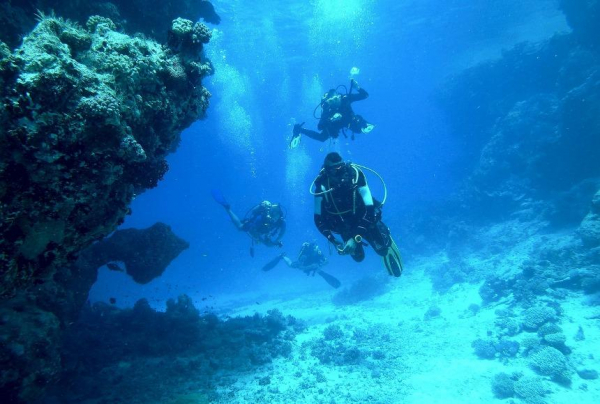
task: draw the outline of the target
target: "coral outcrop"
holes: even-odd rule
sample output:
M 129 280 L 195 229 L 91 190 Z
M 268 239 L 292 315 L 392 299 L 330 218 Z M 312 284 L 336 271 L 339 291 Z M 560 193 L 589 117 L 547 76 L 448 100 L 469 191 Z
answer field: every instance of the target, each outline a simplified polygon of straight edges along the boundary
M 165 312 L 159 312 L 152 309 L 146 300 L 139 300 L 132 309 L 121 310 L 103 303 L 86 306 L 79 321 L 67 333 L 64 344 L 65 376 L 60 386 L 52 392 L 62 402 L 80 402 L 100 399 L 115 402 L 171 402 L 172 395 L 187 393 L 192 388 L 206 390 L 211 376 L 218 372 L 225 375 L 230 371 L 249 371 L 269 363 L 276 357 L 288 357 L 291 352 L 291 341 L 304 329 L 304 325 L 291 316 L 284 316 L 277 310 L 269 311 L 266 316 L 257 315 L 246 317 L 222 319 L 212 313 L 201 315 L 188 296 L 182 295 L 177 300 L 169 299 Z M 147 371 L 157 366 L 161 368 L 160 372 Z
M 210 37 L 208 29 L 201 24 L 176 20 L 173 29 L 182 24 L 192 29 L 178 30 L 180 42 L 192 45 L 185 47 L 163 45 L 141 36 L 130 36 L 116 29 L 116 24 L 104 16 L 91 16 L 83 26 L 58 17 L 40 15 L 40 22 L 15 51 L 0 43 L 0 209 L 0 306 L 5 310 L 15 310 L 14 300 L 27 302 L 25 311 L 53 319 L 42 324 L 63 324 L 65 313 L 77 312 L 95 277 L 96 268 L 78 272 L 73 265 L 80 251 L 113 232 L 129 212 L 129 205 L 135 196 L 158 183 L 168 169 L 165 157 L 177 148 L 182 130 L 205 115 L 210 94 L 202 85 L 202 79 L 213 71 L 210 62 L 204 58 L 202 48 Z M 55 361 L 40 362 L 33 352 L 28 352 L 17 361 L 11 359 L 10 349 L 3 346 L 0 360 L 3 369 L 12 369 L 0 378 L 0 393 L 5 397 L 27 400 L 58 374 Z M 129 273 L 139 281 L 146 282 L 163 270 L 170 256 L 150 255 L 136 263 L 130 262 Z M 30 324 L 18 321 L 19 316 L 3 316 L 11 321 L 0 323 L 0 334 L 10 336 L 15 343 L 27 346 Z M 39 337 L 49 341 L 48 351 L 56 351 L 55 326 L 39 327 Z M 31 373 L 29 368 L 36 361 L 41 364 L 39 373 Z M 153 258 L 159 260 L 153 267 L 145 265 Z M 84 279 L 79 285 L 73 279 Z
M 189 247 L 189 243 L 175 235 L 169 226 L 162 223 L 157 223 L 149 228 L 141 230 L 133 229 L 118 230 L 109 237 L 98 242 L 83 251 L 75 264 L 78 272 L 92 272 L 101 266 L 116 261 L 124 263 L 124 269 L 137 283 L 145 284 L 162 275 L 170 263 L 174 259 L 183 251 Z M 113 267 L 122 270 L 121 266 L 116 265 Z
M 45 18 L 10 57 L 9 77 L 4 79 L 0 172 L 0 232 L 6 236 L 0 241 L 1 260 L 4 270 L 1 294 L 7 296 L 28 283 L 31 277 L 51 276 L 52 268 L 66 266 L 78 251 L 113 231 L 128 212 L 128 205 L 137 193 L 155 186 L 168 169 L 165 157 L 178 146 L 180 132 L 205 113 L 210 95 L 201 84 L 202 77 L 211 70 L 198 53 L 195 62 L 181 57 L 178 51 L 138 37 L 133 38 L 115 31 L 111 21 L 101 17 L 91 17 L 85 29 L 57 18 Z M 173 86 L 170 80 L 169 63 L 178 63 L 187 86 Z M 183 33 L 192 41 L 193 31 Z
M 89 16 L 97 15 L 111 19 L 120 30 L 133 33 L 140 33 L 165 43 L 171 21 L 179 17 L 193 21 L 197 21 L 202 18 L 206 23 L 219 24 L 221 19 L 210 2 L 206 0 L 164 0 L 156 2 L 149 2 L 145 0 L 113 0 L 109 2 L 94 0 L 11 0 L 0 3 L 0 41 L 5 41 L 11 48 L 19 45 L 23 36 L 33 28 L 36 22 L 35 18 L 36 12 L 53 13 L 84 25 Z
M 578 233 L 586 247 L 600 247 L 600 189 L 594 196 L 592 200 L 590 212 L 586 215 L 579 226 Z

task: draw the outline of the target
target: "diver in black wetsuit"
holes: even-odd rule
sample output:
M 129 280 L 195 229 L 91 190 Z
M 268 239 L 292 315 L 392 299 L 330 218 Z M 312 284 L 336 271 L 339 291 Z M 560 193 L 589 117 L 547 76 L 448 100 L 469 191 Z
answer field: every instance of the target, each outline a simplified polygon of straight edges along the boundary
M 352 78 L 350 90 L 348 94 L 340 94 L 334 88 L 325 93 L 320 104 L 322 111 L 318 126 L 319 132 L 314 131 L 303 128 L 304 123 L 294 125 L 292 138 L 289 146 L 294 149 L 299 143 L 301 134 L 303 134 L 313 139 L 323 142 L 330 138 L 334 139 L 338 137 L 341 130 L 346 137 L 345 129 L 349 129 L 352 133 L 352 139 L 354 139 L 354 133 L 370 133 L 375 126 L 369 123 L 361 116 L 354 113 L 351 106 L 352 102 L 363 100 L 368 97 L 368 93 L 358 85 L 359 84 Z M 352 93 L 352 89 L 356 89 L 359 93 Z
M 281 205 L 272 203 L 265 200 L 248 211 L 244 218 L 240 220 L 238 216 L 233 212 L 230 205 L 221 194 L 218 190 L 212 190 L 213 197 L 226 211 L 235 227 L 239 230 L 247 233 L 252 238 L 252 245 L 250 251 L 251 256 L 254 256 L 254 243 L 263 244 L 269 247 L 276 246 L 282 248 L 283 244 L 281 240 L 286 230 L 286 224 L 283 210 Z
M 307 242 L 303 243 L 297 260 L 293 261 L 284 254 L 282 258 L 290 268 L 296 268 L 301 270 L 308 275 L 314 275 L 318 269 L 328 264 L 328 259 L 324 255 L 316 243 L 310 243 Z
M 343 161 L 341 156 L 334 152 L 326 156 L 322 169 L 314 182 L 315 209 L 314 214 L 314 220 L 318 230 L 334 245 L 339 254 L 352 256 L 355 261 L 360 262 L 365 258 L 365 239 L 378 255 L 382 256 L 384 263 L 390 274 L 397 277 L 401 275 L 403 268 L 400 254 L 387 226 L 381 221 L 383 204 L 373 198 L 364 174 L 361 168 L 367 168 Z M 341 235 L 342 241 L 337 239 L 333 233 Z
M 328 259 L 324 255 L 316 243 L 305 242 L 302 245 L 296 261 L 293 261 L 283 253 L 277 256 L 263 267 L 263 271 L 269 271 L 275 267 L 282 259 L 291 268 L 300 269 L 307 275 L 313 275 L 317 274 L 320 276 L 331 286 L 335 288 L 339 288 L 341 283 L 338 279 L 322 270 L 321 268 L 328 264 Z

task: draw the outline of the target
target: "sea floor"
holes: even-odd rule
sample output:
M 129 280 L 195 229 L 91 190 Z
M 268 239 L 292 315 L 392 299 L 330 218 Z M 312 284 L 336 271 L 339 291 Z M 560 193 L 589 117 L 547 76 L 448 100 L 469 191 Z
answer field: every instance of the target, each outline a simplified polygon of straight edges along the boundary
M 517 398 L 500 400 L 495 397 L 491 387 L 493 376 L 501 372 L 511 374 L 515 372 L 543 378 L 548 391 L 542 402 L 553 403 L 600 403 L 600 380 L 584 380 L 574 374 L 571 386 L 562 386 L 536 374 L 522 357 L 486 360 L 477 357 L 471 345 L 474 340 L 494 335 L 495 311 L 507 305 L 501 302 L 489 307 L 482 306 L 478 291 L 479 285 L 460 284 L 441 295 L 434 292 L 424 270 L 417 262 L 402 278 L 393 280 L 386 293 L 355 305 L 337 306 L 332 303 L 333 292 L 321 291 L 297 297 L 272 295 L 270 300 L 261 299 L 260 304 L 256 304 L 257 296 L 252 294 L 233 296 L 220 302 L 230 316 L 264 313 L 274 308 L 307 322 L 307 329 L 295 338 L 291 357 L 275 359 L 272 363 L 248 373 L 215 375 L 214 380 L 220 403 L 446 403 L 528 402 Z M 598 315 L 597 308 L 585 304 L 583 296 L 574 294 L 561 303 L 564 313 L 559 324 L 567 337 L 566 345 L 573 350 L 570 359 L 574 367 L 583 366 L 600 369 L 600 333 L 599 320 L 588 318 Z M 325 364 L 318 359 L 318 347 L 338 347 L 341 355 L 351 355 L 343 358 L 333 358 Z M 574 338 L 580 326 L 585 330 L 585 341 L 578 341 Z M 528 333 L 522 333 L 513 338 L 518 340 Z M 472 305 L 481 306 L 477 312 Z

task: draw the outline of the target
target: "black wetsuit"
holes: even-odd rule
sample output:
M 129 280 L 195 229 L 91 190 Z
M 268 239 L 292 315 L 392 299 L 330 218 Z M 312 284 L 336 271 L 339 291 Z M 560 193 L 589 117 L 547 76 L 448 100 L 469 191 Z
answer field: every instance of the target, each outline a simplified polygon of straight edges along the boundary
M 315 270 L 319 267 L 323 266 L 327 263 L 327 259 L 317 248 L 314 244 L 312 244 L 302 248 L 297 261 L 295 261 L 290 265 L 294 268 L 301 269 L 307 271 Z
M 248 232 L 252 239 L 268 246 L 278 245 L 286 230 L 286 224 L 281 214 L 278 220 L 274 220 L 269 217 L 267 208 L 261 206 L 257 206 L 247 215 L 248 217 L 242 221 L 242 230 Z
M 323 104 L 323 110 L 318 125 L 319 132 L 306 129 L 302 129 L 301 133 L 313 139 L 324 142 L 329 138 L 337 138 L 342 130 L 348 129 L 354 133 L 360 133 L 368 124 L 366 120 L 361 116 L 354 113 L 351 106 L 352 102 L 363 100 L 367 98 L 368 94 L 364 89 L 360 88 L 357 93 L 353 93 L 346 95 L 341 95 L 341 100 L 339 108 L 331 108 L 325 101 Z M 341 114 L 341 118 L 335 122 L 330 119 L 337 113 Z
M 317 194 L 323 192 L 321 204 L 321 215 L 315 214 L 315 223 L 319 231 L 331 242 L 335 240 L 333 233 L 339 234 L 344 242 L 358 235 L 362 236 L 374 249 L 380 256 L 385 256 L 392 242 L 389 228 L 381 220 L 381 206 L 379 202 L 374 200 L 374 206 L 366 206 L 358 189 L 366 185 L 366 181 L 363 171 L 347 163 L 342 167 L 343 172 L 331 177 L 323 170 L 315 182 Z M 364 257 L 364 249 L 362 243 L 357 246 L 356 250 L 352 256 L 355 261 L 362 261 Z M 331 189 L 334 189 L 330 192 L 324 192 Z

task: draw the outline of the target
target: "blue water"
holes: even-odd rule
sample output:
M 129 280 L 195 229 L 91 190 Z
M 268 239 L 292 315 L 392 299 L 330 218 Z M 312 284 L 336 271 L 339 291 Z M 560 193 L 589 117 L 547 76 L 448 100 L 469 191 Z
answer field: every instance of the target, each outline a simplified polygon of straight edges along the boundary
M 207 118 L 184 131 L 179 149 L 168 158 L 170 170 L 158 187 L 137 197 L 132 206 L 133 213 L 121 227 L 148 227 L 158 220 L 167 223 L 191 245 L 161 277 L 148 285 L 137 286 L 120 274 L 103 270 L 90 298 L 99 301 L 115 295 L 119 305 L 130 306 L 140 297 L 149 297 L 160 307 L 164 299 L 184 293 L 217 294 L 259 288 L 289 288 L 285 277 L 266 279 L 259 269 L 275 252 L 259 245 L 254 258 L 249 257 L 249 239 L 232 226 L 223 210 L 211 200 L 210 188 L 220 188 L 240 215 L 264 198 L 282 203 L 288 212 L 284 251 L 295 252 L 305 240 L 316 240 L 326 249 L 325 241 L 315 229 L 312 216 L 312 198 L 307 190 L 328 151 L 339 151 L 345 159 L 376 169 L 383 177 L 390 193 L 384 219 L 393 232 L 406 225 L 405 213 L 416 206 L 433 201 L 443 201 L 463 178 L 465 169 L 461 165 L 461 146 L 450 134 L 445 119 L 433 100 L 445 78 L 479 62 L 498 58 L 503 50 L 523 41 L 540 41 L 570 29 L 554 1 L 497 2 L 488 0 L 466 1 L 386 1 L 362 0 L 274 1 L 213 1 L 223 23 L 214 27 L 213 38 L 206 51 L 215 66 L 215 74 L 204 83 L 213 94 Z M 356 81 L 370 93 L 369 99 L 354 104 L 355 111 L 377 126 L 369 135 L 357 135 L 355 142 L 341 137 L 334 143 L 319 143 L 304 137 L 299 149 L 287 150 L 292 124 L 306 121 L 306 128 L 317 127 L 312 112 L 324 92 L 341 84 L 348 86 L 352 66 L 361 69 Z M 336 256 L 328 267 L 344 280 L 381 270 L 379 258 L 370 253 L 362 266 Z M 326 287 L 297 277 L 297 291 Z M 374 177 L 369 180 L 375 194 L 381 196 L 382 188 Z

